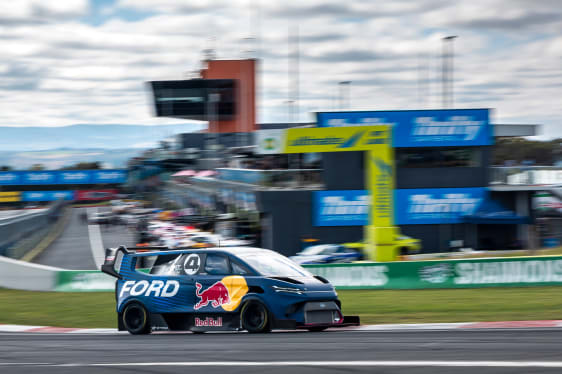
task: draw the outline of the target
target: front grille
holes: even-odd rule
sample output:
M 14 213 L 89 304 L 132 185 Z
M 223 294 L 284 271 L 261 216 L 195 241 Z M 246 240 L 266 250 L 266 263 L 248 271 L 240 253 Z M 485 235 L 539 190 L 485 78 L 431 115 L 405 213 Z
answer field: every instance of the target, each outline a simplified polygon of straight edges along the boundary
M 314 310 L 316 311 L 308 311 L 306 314 L 306 323 L 311 324 L 329 324 L 334 322 L 333 315 L 333 311 L 331 310 L 324 311 L 318 310 Z

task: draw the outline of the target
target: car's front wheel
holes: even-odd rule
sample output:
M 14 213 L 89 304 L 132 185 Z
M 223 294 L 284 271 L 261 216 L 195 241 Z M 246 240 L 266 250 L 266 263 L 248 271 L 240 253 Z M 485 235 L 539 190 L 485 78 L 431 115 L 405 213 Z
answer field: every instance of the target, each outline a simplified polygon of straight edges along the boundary
M 250 333 L 261 333 L 268 332 L 271 330 L 268 310 L 264 304 L 255 300 L 245 303 L 241 311 L 242 328 L 247 330 Z
M 134 335 L 143 334 L 149 334 L 151 330 L 149 314 L 145 307 L 141 304 L 137 302 L 132 302 L 125 307 L 122 314 L 123 324 L 129 333 Z

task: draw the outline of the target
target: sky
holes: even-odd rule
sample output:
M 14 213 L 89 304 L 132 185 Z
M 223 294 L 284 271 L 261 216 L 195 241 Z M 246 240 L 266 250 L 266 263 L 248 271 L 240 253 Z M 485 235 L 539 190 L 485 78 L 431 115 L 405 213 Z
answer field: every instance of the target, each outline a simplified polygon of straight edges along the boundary
M 76 124 L 178 124 L 180 120 L 154 117 L 145 81 L 192 78 L 201 65 L 204 49 L 213 49 L 218 59 L 260 58 L 258 123 L 289 121 L 288 98 L 289 35 L 299 35 L 299 113 L 295 120 L 311 122 L 313 111 L 340 108 L 338 82 L 350 81 L 347 109 L 397 110 L 402 109 L 441 109 L 441 54 L 444 36 L 454 35 L 454 108 L 493 108 L 492 123 L 542 123 L 541 138 L 562 138 L 562 0 L 386 0 L 286 0 L 20 0 L 0 3 L 0 126 L 63 126 Z

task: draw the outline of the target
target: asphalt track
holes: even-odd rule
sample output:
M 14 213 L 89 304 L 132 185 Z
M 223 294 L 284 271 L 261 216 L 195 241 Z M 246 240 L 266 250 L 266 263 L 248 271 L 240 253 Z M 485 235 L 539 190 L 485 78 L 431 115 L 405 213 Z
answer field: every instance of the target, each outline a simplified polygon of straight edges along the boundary
M 96 267 L 92 253 L 88 230 L 88 225 L 80 219 L 80 214 L 86 210 L 83 208 L 72 208 L 71 216 L 67 225 L 60 236 L 42 253 L 32 262 L 72 270 L 91 270 L 96 269 Z M 134 235 L 123 225 L 104 225 L 100 230 L 101 235 L 104 248 L 122 245 L 130 246 L 134 245 Z M 101 211 L 108 208 L 102 208 Z
M 240 333 L 211 333 L 199 335 L 189 333 L 136 336 L 125 334 L 96 335 L 20 333 L 0 333 L 0 373 L 6 373 L 138 373 L 288 373 L 406 373 L 410 374 L 519 373 L 562 373 L 562 359 L 560 355 L 562 332 L 558 330 L 536 329 L 492 330 L 460 330 L 444 331 L 329 331 L 320 333 L 300 332 L 281 332 L 259 335 Z

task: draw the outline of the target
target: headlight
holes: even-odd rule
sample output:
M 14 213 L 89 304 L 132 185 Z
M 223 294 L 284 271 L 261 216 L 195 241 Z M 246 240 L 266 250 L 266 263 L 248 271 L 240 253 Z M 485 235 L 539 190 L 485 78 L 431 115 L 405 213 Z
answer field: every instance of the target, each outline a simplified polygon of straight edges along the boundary
M 272 288 L 275 292 L 281 292 L 290 293 L 299 294 L 299 295 L 304 293 L 304 291 L 298 288 L 288 287 L 282 287 L 274 285 Z

